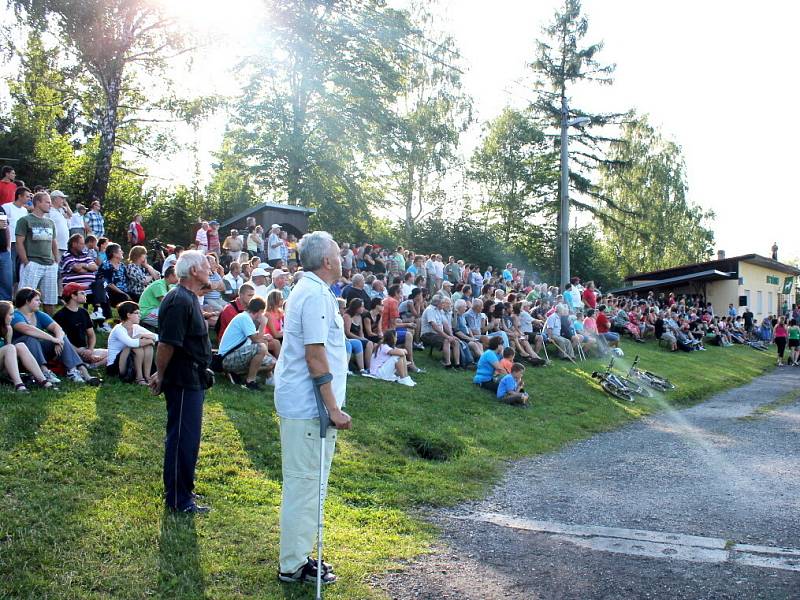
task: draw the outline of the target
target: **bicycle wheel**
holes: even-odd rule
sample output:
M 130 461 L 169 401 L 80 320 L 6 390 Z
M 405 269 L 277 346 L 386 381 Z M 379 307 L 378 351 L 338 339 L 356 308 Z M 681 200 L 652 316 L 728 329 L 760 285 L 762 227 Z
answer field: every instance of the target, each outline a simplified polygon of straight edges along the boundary
M 627 389 L 623 389 L 612 383 L 604 380 L 605 381 L 601 381 L 601 386 L 604 391 L 617 398 L 629 402 L 633 402 L 634 400 L 632 395 Z
M 651 390 L 644 385 L 640 385 L 634 381 L 623 379 L 623 383 L 624 383 L 627 390 L 633 394 L 646 398 L 652 398 L 653 394 Z
M 675 389 L 676 386 L 669 381 L 669 380 L 659 376 L 653 374 L 647 373 L 651 379 L 652 383 L 663 388 L 664 390 L 668 390 Z

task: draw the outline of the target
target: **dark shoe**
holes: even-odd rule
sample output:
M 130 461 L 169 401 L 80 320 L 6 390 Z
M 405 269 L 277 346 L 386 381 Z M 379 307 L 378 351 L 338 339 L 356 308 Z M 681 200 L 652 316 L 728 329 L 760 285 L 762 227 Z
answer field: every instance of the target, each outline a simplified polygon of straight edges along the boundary
M 248 390 L 255 391 L 263 391 L 263 387 L 256 381 L 255 380 L 250 382 L 246 382 L 242 387 Z
M 309 557 L 307 561 L 303 566 L 293 573 L 287 573 L 279 572 L 278 577 L 279 581 L 289 583 L 309 583 L 316 584 L 317 570 L 316 562 Z M 334 583 L 337 578 L 330 570 L 326 571 L 324 560 L 323 563 L 323 570 L 321 580 L 323 585 Z
M 323 560 L 323 563 L 322 561 L 324 572 L 328 573 L 333 573 L 334 571 L 333 566 Z M 317 562 L 317 560 L 311 557 L 308 557 L 308 561 L 316 568 Z
M 91 376 L 87 379 L 85 379 L 85 383 L 91 386 L 99 386 L 103 383 L 102 379 L 99 378 L 95 376 Z
M 206 514 L 210 512 L 211 508 L 207 506 L 200 505 L 193 503 L 185 508 L 181 509 L 172 509 L 174 512 L 182 514 Z

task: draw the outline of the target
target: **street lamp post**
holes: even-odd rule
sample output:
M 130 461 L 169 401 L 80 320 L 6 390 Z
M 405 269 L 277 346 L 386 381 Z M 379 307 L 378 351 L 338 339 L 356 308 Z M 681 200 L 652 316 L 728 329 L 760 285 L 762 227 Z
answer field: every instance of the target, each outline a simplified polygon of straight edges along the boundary
M 562 291 L 570 279 L 569 219 L 569 195 L 568 191 L 569 179 L 568 152 L 568 127 L 582 125 L 590 122 L 589 117 L 578 117 L 570 120 L 566 96 L 562 96 L 561 115 L 561 148 L 560 169 L 561 173 L 560 198 L 560 255 L 561 287 Z

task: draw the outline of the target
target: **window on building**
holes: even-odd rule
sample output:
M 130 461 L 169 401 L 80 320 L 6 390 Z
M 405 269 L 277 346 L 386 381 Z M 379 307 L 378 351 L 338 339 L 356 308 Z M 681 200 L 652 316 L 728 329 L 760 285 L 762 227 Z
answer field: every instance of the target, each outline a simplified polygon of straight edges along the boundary
M 752 308 L 752 306 L 751 291 L 746 289 L 745 292 L 746 302 L 746 306 Z
M 774 312 L 773 307 L 773 292 L 769 291 L 767 294 L 768 313 L 771 314 Z
M 760 289 L 756 293 L 756 314 L 763 314 L 763 293 Z

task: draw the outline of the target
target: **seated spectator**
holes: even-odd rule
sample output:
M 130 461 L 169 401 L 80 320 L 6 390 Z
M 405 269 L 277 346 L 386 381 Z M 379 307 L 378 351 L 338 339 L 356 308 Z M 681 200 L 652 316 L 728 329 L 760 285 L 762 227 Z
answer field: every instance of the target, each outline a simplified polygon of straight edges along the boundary
M 147 249 L 143 246 L 133 246 L 129 252 L 128 263 L 126 266 L 127 290 L 128 294 L 133 301 L 138 302 L 141 295 L 146 287 L 153 281 L 161 277 L 159 273 L 147 262 Z
M 563 304 L 558 304 L 555 311 L 548 317 L 545 323 L 546 340 L 554 344 L 559 351 L 562 357 L 574 363 L 574 349 L 571 340 L 561 335 L 562 317 L 569 316 L 569 308 Z
M 239 289 L 244 282 L 245 281 L 242 275 L 241 266 L 238 262 L 232 262 L 230 265 L 229 272 L 222 278 L 225 286 L 225 297 L 231 299 L 237 297 Z
M 355 362 L 357 367 L 356 373 L 362 374 L 366 374 L 369 372 L 364 369 L 364 360 L 362 344 L 346 337 L 345 341 L 348 358 L 348 374 L 352 375 L 356 374 L 350 369 L 351 362 Z M 344 321 L 344 317 L 346 309 L 346 304 L 343 298 L 337 298 L 340 314 Z
M 62 299 L 66 305 L 56 312 L 53 318 L 61 327 L 84 363 L 90 367 L 95 367 L 104 363 L 107 356 L 107 349 L 96 349 L 96 338 L 91 317 L 86 309 L 82 306 L 86 301 L 86 291 L 81 285 L 74 283 L 67 283 L 62 290 Z
M 422 314 L 421 339 L 424 345 L 443 350 L 443 361 L 442 365 L 446 368 L 460 368 L 460 345 L 457 338 L 452 335 L 448 318 L 441 309 L 442 303 L 447 301 L 438 296 L 434 296 L 431 300 L 429 305 Z
M 284 299 L 280 289 L 274 289 L 268 295 L 266 301 L 266 311 L 265 315 L 266 323 L 266 327 L 265 331 L 273 338 L 279 341 L 283 340 L 284 309 L 283 311 Z
M 52 389 L 53 385 L 45 376 L 41 370 L 39 365 L 24 343 L 12 343 L 12 329 L 11 324 L 14 308 L 11 302 L 5 301 L 0 301 L 0 376 L 10 379 L 15 388 L 15 392 L 25 393 L 29 391 L 23 382 L 21 378 L 19 369 L 20 365 L 31 375 L 39 386 L 45 389 Z
M 220 343 L 219 353 L 222 357 L 222 364 L 224 371 L 237 375 L 245 375 L 246 379 L 243 387 L 252 391 L 261 391 L 262 387 L 257 381 L 258 373 L 262 371 L 266 372 L 266 384 L 274 385 L 272 375 L 275 365 L 275 359 L 269 354 L 265 336 L 262 332 L 265 325 L 264 313 L 267 306 L 263 299 L 259 297 L 254 297 L 248 302 L 246 311 L 235 316 L 227 327 Z
M 362 314 L 363 332 L 364 336 L 375 344 L 380 344 L 383 337 L 383 330 L 381 322 L 381 318 L 383 310 L 383 301 L 379 296 L 371 299 L 367 306 L 368 309 Z
M 184 247 L 179 245 L 175 246 L 167 245 L 167 251 L 171 252 L 164 261 L 162 265 L 162 275 L 166 272 L 167 268 L 176 264 L 178 259 L 184 250 Z
M 278 290 L 282 295 L 284 301 L 288 298 L 291 291 L 291 286 L 288 285 L 289 274 L 287 272 L 280 269 L 274 269 L 271 274 L 271 279 L 272 283 L 267 287 L 267 295 L 274 290 Z
M 106 290 L 107 302 L 102 309 L 107 320 L 111 317 L 111 312 L 110 308 L 115 308 L 122 302 L 132 300 L 128 293 L 128 283 L 127 270 L 123 262 L 123 254 L 122 249 L 119 244 L 112 243 L 107 246 L 106 252 L 107 258 L 102 264 L 99 271 L 106 283 L 105 290 Z
M 473 383 L 496 394 L 498 389 L 498 382 L 495 377 L 497 374 L 505 374 L 500 363 L 504 349 L 502 339 L 496 337 L 490 339 L 488 349 L 483 352 L 478 361 L 475 374 L 473 378 Z
M 420 350 L 425 348 L 420 342 L 421 328 L 421 316 L 424 309 L 424 293 L 421 287 L 415 287 L 408 298 L 399 304 L 398 309 L 400 313 L 400 317 L 403 321 L 408 323 L 412 322 L 415 324 L 413 332 L 414 341 L 413 345 L 414 349 Z
M 39 309 L 41 304 L 40 293 L 32 288 L 22 287 L 17 292 L 14 303 L 15 309 L 11 324 L 13 331 L 13 344 L 24 343 L 40 367 L 42 373 L 53 385 L 61 382 L 47 367 L 48 361 L 53 361 L 64 367 L 70 380 L 77 383 L 87 383 L 91 385 L 99 385 L 102 381 L 90 374 L 61 327 L 48 315 Z
M 456 316 L 455 317 L 454 335 L 458 338 L 461 344 L 462 363 L 467 365 L 476 363 L 483 352 L 483 346 L 480 334 L 480 314 L 478 314 L 478 321 L 477 325 L 472 321 L 468 323 L 467 316 L 469 313 L 466 301 L 463 298 L 456 301 L 454 307 Z M 465 355 L 468 360 L 464 360 Z M 474 324 L 474 328 L 470 326 Z M 486 341 L 488 345 L 488 337 Z
M 346 337 L 350 339 L 354 345 L 360 344 L 364 359 L 365 367 L 369 369 L 370 359 L 373 349 L 373 343 L 363 335 L 363 323 L 362 316 L 366 309 L 361 299 L 355 296 L 347 305 L 345 312 L 343 316 L 344 322 L 344 330 Z
M 224 270 L 218 263 L 216 255 L 207 253 L 206 258 L 209 264 L 210 271 L 209 280 L 210 288 L 205 292 L 203 306 L 203 310 L 213 311 L 218 315 L 226 305 L 228 303 L 222 298 L 222 294 L 225 290 L 225 285 L 223 281 Z
M 497 399 L 503 403 L 527 407 L 529 398 L 528 394 L 524 390 L 523 377 L 525 368 L 523 364 L 516 362 L 510 368 L 510 373 L 502 377 L 499 382 L 496 394 Z
M 400 284 L 395 284 L 389 287 L 387 297 L 383 302 L 383 311 L 381 317 L 381 324 L 388 329 L 394 329 L 396 334 L 396 343 L 402 345 L 406 351 L 409 371 L 413 373 L 419 373 L 424 371 L 416 367 L 413 357 L 413 348 L 414 332 L 416 324 L 413 318 L 407 320 L 402 316 L 400 311 L 402 290 Z
M 135 381 L 138 385 L 147 386 L 153 369 L 154 348 L 158 340 L 158 335 L 149 331 L 140 325 L 140 310 L 138 305 L 130 300 L 119 304 L 117 310 L 121 321 L 112 330 L 108 340 L 107 373 L 129 383 Z
M 504 349 L 502 354 L 502 358 L 500 362 L 502 369 L 506 374 L 510 374 L 512 367 L 514 363 L 514 359 L 516 355 L 514 348 L 509 347 Z
M 611 323 L 606 314 L 607 307 L 603 303 L 597 308 L 596 325 L 598 333 L 611 347 L 618 347 L 620 338 L 620 335 L 616 332 L 611 332 Z
M 370 364 L 370 375 L 379 379 L 390 381 L 395 381 L 403 385 L 411 387 L 416 385 L 408 374 L 406 355 L 406 350 L 396 348 L 396 335 L 394 330 L 390 329 L 383 333 L 381 342 L 375 346 Z
M 268 274 L 266 270 L 260 267 L 257 267 L 252 270 L 251 279 L 251 283 L 253 284 L 256 296 L 260 297 L 266 301 L 266 299 L 269 293 L 267 280 L 268 278 Z
M 178 283 L 178 278 L 175 272 L 175 267 L 171 266 L 166 269 L 163 278 L 157 279 L 148 285 L 140 296 L 139 306 L 141 319 L 141 323 L 154 328 L 158 328 L 158 311 L 161 303 L 169 290 Z
M 79 234 L 74 234 L 69 238 L 67 250 L 60 259 L 60 268 L 64 286 L 73 283 L 78 285 L 91 294 L 95 310 L 91 316 L 92 320 L 103 320 L 104 316 L 100 307 L 104 293 L 102 286 L 102 280 L 98 280 L 97 275 L 98 267 L 93 258 L 87 250 L 83 236 Z

